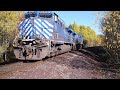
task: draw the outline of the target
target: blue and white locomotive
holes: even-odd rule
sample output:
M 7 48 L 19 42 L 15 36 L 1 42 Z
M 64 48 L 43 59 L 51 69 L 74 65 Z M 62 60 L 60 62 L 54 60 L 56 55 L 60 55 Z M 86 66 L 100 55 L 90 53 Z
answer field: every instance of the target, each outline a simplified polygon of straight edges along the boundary
M 18 29 L 19 29 L 19 33 L 17 37 L 14 40 L 13 45 L 14 49 L 14 53 L 17 59 L 22 60 L 40 60 L 46 57 L 50 57 L 53 56 L 66 52 L 70 51 L 73 49 L 75 49 L 76 40 L 80 42 L 81 42 L 81 39 L 79 39 L 79 35 L 76 33 L 70 28 L 65 28 L 65 24 L 63 20 L 55 13 L 46 11 L 27 11 L 24 16 L 24 20 L 20 23 Z

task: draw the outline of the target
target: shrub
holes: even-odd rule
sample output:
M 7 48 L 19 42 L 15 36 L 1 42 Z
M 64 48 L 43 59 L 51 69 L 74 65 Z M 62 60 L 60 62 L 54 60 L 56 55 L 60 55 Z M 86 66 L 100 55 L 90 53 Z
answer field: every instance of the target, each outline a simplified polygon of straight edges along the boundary
M 3 55 L 7 50 L 7 47 L 9 46 L 5 45 L 4 46 L 0 46 L 0 63 L 4 62 Z

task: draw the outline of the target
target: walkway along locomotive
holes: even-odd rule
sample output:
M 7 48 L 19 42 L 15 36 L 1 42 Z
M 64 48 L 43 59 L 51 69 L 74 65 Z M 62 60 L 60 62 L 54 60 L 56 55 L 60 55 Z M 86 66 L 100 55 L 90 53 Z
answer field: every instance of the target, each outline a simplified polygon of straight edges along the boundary
M 70 51 L 73 49 L 75 49 L 76 41 L 81 43 L 83 42 L 83 38 L 81 38 L 81 35 L 79 35 L 70 28 L 65 28 L 65 24 L 63 20 L 55 13 L 46 11 L 27 11 L 24 16 L 24 20 L 20 23 L 18 29 L 19 29 L 19 33 L 17 37 L 14 39 L 13 44 L 15 57 L 20 60 L 40 60 L 46 57 L 50 57 L 53 56 L 66 52 Z

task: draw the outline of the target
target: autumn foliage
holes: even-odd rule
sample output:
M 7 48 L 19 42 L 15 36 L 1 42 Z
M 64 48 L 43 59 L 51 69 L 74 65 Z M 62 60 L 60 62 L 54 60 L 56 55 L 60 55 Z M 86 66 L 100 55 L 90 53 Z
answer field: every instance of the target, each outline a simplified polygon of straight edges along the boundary
M 83 37 L 84 41 L 87 45 L 89 47 L 93 46 L 97 46 L 102 45 L 101 43 L 103 42 L 101 41 L 102 39 L 101 35 L 96 35 L 96 34 L 95 30 L 92 29 L 88 26 L 79 25 L 75 22 L 72 24 L 68 26 L 73 29 L 73 30 L 79 34 L 81 34 Z
M 100 24 L 101 30 L 102 31 L 104 36 L 104 40 L 103 40 L 105 44 L 105 46 L 110 52 L 111 57 L 113 57 L 113 61 L 115 61 L 120 62 L 120 11 L 110 11 L 108 12 L 109 11 L 105 12 L 104 11 L 103 16 L 100 20 Z

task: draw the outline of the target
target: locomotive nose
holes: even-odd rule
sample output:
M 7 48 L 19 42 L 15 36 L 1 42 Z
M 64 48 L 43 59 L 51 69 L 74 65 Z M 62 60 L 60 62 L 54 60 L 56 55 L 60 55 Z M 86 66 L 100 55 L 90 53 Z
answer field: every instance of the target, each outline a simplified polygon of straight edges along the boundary
M 20 23 L 19 27 L 20 33 L 19 31 L 19 36 L 22 36 L 22 38 L 27 39 L 31 39 L 32 37 L 33 31 L 34 27 L 33 29 L 33 24 L 31 20 L 31 18 L 27 18 L 29 19 L 26 19 L 22 22 Z

